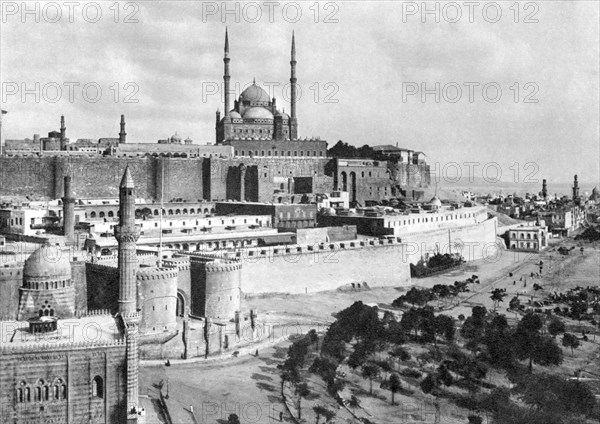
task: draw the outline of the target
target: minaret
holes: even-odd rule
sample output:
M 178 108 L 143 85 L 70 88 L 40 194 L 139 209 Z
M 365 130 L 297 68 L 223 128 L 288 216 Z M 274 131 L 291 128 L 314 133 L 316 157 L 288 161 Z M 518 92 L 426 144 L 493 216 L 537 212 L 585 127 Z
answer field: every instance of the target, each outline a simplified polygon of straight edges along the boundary
M 542 192 L 541 194 L 543 199 L 546 200 L 547 198 L 547 180 L 545 179 L 543 179 L 542 184 Z
M 137 268 L 136 243 L 140 234 L 135 225 L 135 206 L 134 183 L 128 166 L 127 166 L 120 185 L 120 218 L 119 225 L 115 227 L 114 234 L 119 244 L 118 253 L 119 283 L 119 312 L 124 316 L 137 312 L 137 301 L 136 278 Z
M 60 137 L 60 140 L 61 150 L 67 150 L 66 145 L 66 134 L 65 119 L 63 114 L 61 117 Z
M 296 57 L 295 40 L 295 36 L 294 31 L 292 35 L 291 58 L 290 64 L 291 66 L 291 76 L 290 80 L 291 88 L 291 97 L 290 101 L 291 105 L 290 128 L 290 139 L 293 140 L 297 139 L 297 126 L 296 103 L 297 89 L 296 84 L 297 80 L 296 75 Z
M 229 55 L 229 49 L 228 32 L 226 27 L 224 54 L 223 63 L 224 61 L 224 77 L 223 75 L 224 83 L 224 117 L 229 117 L 230 113 L 230 83 L 229 64 L 230 60 Z
M 579 199 L 579 195 L 578 176 L 576 175 L 574 175 L 574 184 L 572 188 L 572 195 L 574 202 L 578 197 Z
M 64 197 L 62 198 L 63 206 L 63 234 L 65 237 L 67 242 L 74 242 L 74 210 L 75 198 L 73 197 L 73 193 L 71 183 L 71 176 L 67 174 L 64 178 Z
M 6 113 L 7 115 L 7 111 L 0 109 L 0 154 L 1 156 L 4 152 L 5 143 L 3 135 L 2 127 L 2 123 L 3 117 Z
M 114 234 L 119 244 L 118 253 L 119 287 L 118 308 L 125 328 L 127 363 L 127 424 L 136 424 L 139 410 L 138 403 L 138 329 L 141 316 L 138 311 L 137 298 L 137 272 L 138 268 L 136 252 L 136 243 L 140 235 L 139 229 L 135 226 L 135 200 L 134 183 L 128 166 L 127 165 L 120 186 L 120 216 L 119 225 L 115 227 Z
M 119 143 L 126 143 L 126 135 L 127 135 L 125 131 L 125 119 L 124 115 L 121 115 L 120 129 L 119 136 Z

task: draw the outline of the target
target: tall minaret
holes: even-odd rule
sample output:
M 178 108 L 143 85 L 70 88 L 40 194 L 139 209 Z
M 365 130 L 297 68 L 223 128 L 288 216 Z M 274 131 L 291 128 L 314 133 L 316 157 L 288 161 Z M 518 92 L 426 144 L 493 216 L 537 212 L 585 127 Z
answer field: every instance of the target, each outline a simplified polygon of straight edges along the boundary
M 290 80 L 291 88 L 291 97 L 290 101 L 291 105 L 290 130 L 290 139 L 293 140 L 297 139 L 298 135 L 297 132 L 297 128 L 296 101 L 297 89 L 296 84 L 297 80 L 296 75 L 296 57 L 295 40 L 295 36 L 294 31 L 292 35 L 291 58 L 290 64 L 291 66 L 291 76 Z
M 576 201 L 579 197 L 578 175 L 574 175 L 574 183 L 572 189 L 572 193 L 573 201 Z
M 61 150 L 66 150 L 66 134 L 65 119 L 63 114 L 61 117 L 60 137 Z
M 548 199 L 547 198 L 547 180 L 545 179 L 543 179 L 542 184 L 542 190 L 541 195 L 544 200 Z
M 139 230 L 135 225 L 135 206 L 134 183 L 128 166 L 127 165 L 120 186 L 120 218 L 119 225 L 115 227 L 114 234 L 119 244 L 118 251 L 119 285 L 119 312 L 124 316 L 137 312 L 137 301 L 136 278 L 137 268 L 136 243 L 140 234 Z
M 75 197 L 74 199 L 71 183 L 71 175 L 65 175 L 64 178 L 64 197 L 62 198 L 63 204 L 63 234 L 65 237 L 67 242 L 74 242 L 74 211 Z
M 224 116 L 229 118 L 230 112 L 230 83 L 229 64 L 230 60 L 229 55 L 229 49 L 228 32 L 226 27 L 224 54 L 223 63 L 224 61 L 224 77 L 223 75 L 224 83 Z
M 127 363 L 127 424 L 136 424 L 139 412 L 138 401 L 138 331 L 141 315 L 138 311 L 137 298 L 137 282 L 136 275 L 138 267 L 136 252 L 136 243 L 140 235 L 139 229 L 135 225 L 135 200 L 134 183 L 128 166 L 127 165 L 120 186 L 120 216 L 119 225 L 115 227 L 114 234 L 119 244 L 118 253 L 119 287 L 118 307 L 120 316 L 122 317 L 125 328 Z
M 127 135 L 125 131 L 125 119 L 124 115 L 121 115 L 120 129 L 119 136 L 119 143 L 126 143 L 126 135 Z
M 7 111 L 0 109 L 0 154 L 1 156 L 4 152 L 5 143 L 3 135 L 2 126 L 3 115 L 7 114 Z

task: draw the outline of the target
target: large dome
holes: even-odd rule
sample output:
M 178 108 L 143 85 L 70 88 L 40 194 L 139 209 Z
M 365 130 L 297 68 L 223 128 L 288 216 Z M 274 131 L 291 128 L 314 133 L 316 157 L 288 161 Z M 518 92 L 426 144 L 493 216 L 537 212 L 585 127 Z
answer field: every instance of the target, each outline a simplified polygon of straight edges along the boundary
M 244 116 L 245 119 L 273 119 L 273 116 L 271 112 L 264 108 L 259 106 L 260 107 L 253 107 L 245 111 Z
M 264 102 L 268 103 L 270 100 L 268 93 L 263 89 L 254 83 L 244 90 L 241 94 L 240 98 L 242 101 L 257 102 Z
M 57 246 L 43 246 L 34 252 L 25 262 L 23 272 L 24 278 L 43 279 L 60 277 L 65 278 L 71 278 L 71 266 L 68 253 L 62 250 Z

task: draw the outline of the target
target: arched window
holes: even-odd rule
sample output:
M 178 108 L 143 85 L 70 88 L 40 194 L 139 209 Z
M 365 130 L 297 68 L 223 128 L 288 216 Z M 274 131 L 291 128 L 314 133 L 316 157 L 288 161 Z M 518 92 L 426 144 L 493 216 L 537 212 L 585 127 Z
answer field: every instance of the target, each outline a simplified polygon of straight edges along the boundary
M 92 382 L 92 396 L 100 398 L 104 398 L 104 392 L 103 381 L 102 377 L 98 376 L 95 376 Z
M 108 217 L 110 218 L 114 217 L 114 213 L 113 211 L 109 211 L 108 213 Z
M 104 218 L 105 216 L 105 214 L 102 210 L 99 214 L 100 219 L 101 218 Z
M 16 390 L 16 398 L 18 403 L 22 403 L 23 401 L 23 390 L 19 388 L 19 389 Z

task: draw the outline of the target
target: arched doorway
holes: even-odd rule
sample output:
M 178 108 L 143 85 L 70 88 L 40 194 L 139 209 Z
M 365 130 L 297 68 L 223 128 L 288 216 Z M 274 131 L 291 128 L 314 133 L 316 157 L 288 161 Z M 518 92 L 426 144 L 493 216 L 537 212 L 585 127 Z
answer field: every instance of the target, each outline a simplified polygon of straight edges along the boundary
M 185 315 L 186 305 L 185 298 L 182 292 L 178 291 L 177 293 L 177 297 L 176 314 L 178 317 L 184 317 Z

